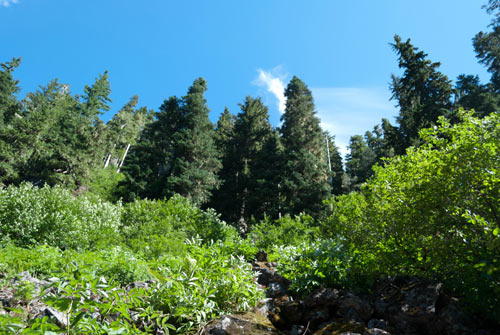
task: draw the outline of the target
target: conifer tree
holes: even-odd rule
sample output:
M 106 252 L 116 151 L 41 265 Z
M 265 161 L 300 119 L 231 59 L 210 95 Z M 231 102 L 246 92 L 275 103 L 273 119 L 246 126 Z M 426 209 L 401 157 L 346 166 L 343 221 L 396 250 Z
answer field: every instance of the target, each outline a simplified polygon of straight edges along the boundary
M 160 107 L 158 112 L 154 113 L 154 121 L 146 125 L 136 145 L 132 146 L 123 167 L 122 171 L 125 176 L 125 180 L 119 185 L 119 193 L 127 202 L 138 198 L 160 199 L 164 196 L 166 184 L 166 180 L 171 173 L 175 150 L 174 135 L 184 127 L 185 127 L 184 116 L 181 106 L 181 100 L 176 97 L 169 97 Z
M 266 145 L 273 135 L 273 131 L 269 121 L 268 108 L 262 103 L 261 99 L 248 96 L 240 106 L 242 111 L 237 115 L 234 125 L 234 133 L 228 144 L 223 177 L 224 183 L 218 193 L 233 199 L 225 203 L 219 203 L 219 210 L 223 213 L 223 217 L 227 220 L 238 225 L 243 234 L 247 231 L 250 217 L 259 218 L 263 215 L 263 211 L 268 207 L 265 198 L 272 195 L 261 193 L 271 181 L 265 173 L 274 174 L 271 166 L 277 159 Z M 264 158 L 264 150 L 268 150 L 268 156 Z
M 486 116 L 500 109 L 500 94 L 497 93 L 491 83 L 484 85 L 481 84 L 478 76 L 466 75 L 463 74 L 458 76 L 455 87 L 456 95 L 456 99 L 455 108 L 457 109 L 461 107 L 467 110 L 474 109 L 476 115 L 480 117 Z
M 219 182 L 217 173 L 220 168 L 220 164 L 214 138 L 215 133 L 212 124 L 208 118 L 208 110 L 204 96 L 206 89 L 206 81 L 199 77 L 190 88 L 187 95 L 181 99 L 174 97 L 165 100 L 159 112 L 155 114 L 156 119 L 146 127 L 137 145 L 132 148 L 123 169 L 126 180 L 120 186 L 124 199 L 129 200 L 139 197 L 158 198 L 169 197 L 177 193 L 188 198 L 198 205 L 205 204 L 209 199 L 212 191 L 217 187 Z
M 21 106 L 15 95 L 19 90 L 18 81 L 13 78 L 13 72 L 20 64 L 21 59 L 12 59 L 12 61 L 0 64 L 0 152 L 0 185 L 11 182 L 17 178 L 17 169 L 16 165 L 18 161 L 20 148 L 16 148 L 16 142 L 12 141 L 12 137 L 16 135 L 11 123 L 19 120 L 14 116 L 20 112 Z
M 254 219 L 259 220 L 266 216 L 272 219 L 278 218 L 281 214 L 281 203 L 282 199 L 281 190 L 281 176 L 283 164 L 280 158 L 283 153 L 283 148 L 278 131 L 274 130 L 269 135 L 264 138 L 262 149 L 256 155 L 255 163 L 253 169 L 253 176 L 250 182 L 250 188 L 253 192 L 248 203 L 248 212 Z
M 282 160 L 283 164 L 282 193 L 284 197 L 284 205 L 287 213 L 294 214 L 305 212 L 312 215 L 319 215 L 322 208 L 322 201 L 330 195 L 329 175 L 327 163 L 325 138 L 321 129 L 319 120 L 315 114 L 313 98 L 310 90 L 300 79 L 294 76 L 285 90 L 285 95 L 287 99 L 285 111 L 281 119 L 283 124 L 280 130 L 283 143 L 283 153 Z
M 349 151 L 346 158 L 346 173 L 349 179 L 349 191 L 358 190 L 361 184 L 365 182 L 373 173 L 372 167 L 376 162 L 377 159 L 375 151 L 370 147 L 361 135 L 355 135 L 350 138 Z
M 218 174 L 220 182 L 220 187 L 214 191 L 209 206 L 216 209 L 221 215 L 224 220 L 230 221 L 235 218 L 230 214 L 236 207 L 236 198 L 235 200 L 236 189 L 233 176 L 235 169 L 234 159 L 235 155 L 235 148 L 234 143 L 236 116 L 230 113 L 229 109 L 225 107 L 224 111 L 219 117 L 215 131 L 215 143 L 220 156 L 222 167 Z
M 327 154 L 329 161 L 330 180 L 331 190 L 332 195 L 339 195 L 344 193 L 343 186 L 344 169 L 343 168 L 342 157 L 338 148 L 335 143 L 335 136 L 329 135 L 326 131 L 325 136 L 327 139 Z
M 147 123 L 152 122 L 153 113 L 145 107 L 137 108 L 138 100 L 138 96 L 134 95 L 130 100 L 123 108 L 118 111 L 106 125 L 106 155 L 103 167 L 107 168 L 110 164 L 116 167 L 118 172 L 123 163 L 131 146 L 136 144 L 142 131 Z
M 171 174 L 167 179 L 167 185 L 164 196 L 170 196 L 177 193 L 190 199 L 196 204 L 204 204 L 209 200 L 211 193 L 219 184 L 217 173 L 221 167 L 219 156 L 215 144 L 214 138 L 215 134 L 213 125 L 208 118 L 209 111 L 204 96 L 206 89 L 206 81 L 202 78 L 198 78 L 189 89 L 187 94 L 183 99 L 183 109 L 185 126 L 174 134 L 174 157 Z
M 404 154 L 404 151 L 407 147 L 419 144 L 419 140 L 418 133 L 421 129 L 429 127 L 435 123 L 440 116 L 449 114 L 451 107 L 451 96 L 453 92 L 450 80 L 436 69 L 441 65 L 426 59 L 427 55 L 412 45 L 410 39 L 403 43 L 399 35 L 394 35 L 395 43 L 391 45 L 399 57 L 399 67 L 403 69 L 405 73 L 400 77 L 392 76 L 392 99 L 396 99 L 401 110 L 397 119 L 399 125 L 398 129 L 402 145 L 394 144 L 396 154 Z

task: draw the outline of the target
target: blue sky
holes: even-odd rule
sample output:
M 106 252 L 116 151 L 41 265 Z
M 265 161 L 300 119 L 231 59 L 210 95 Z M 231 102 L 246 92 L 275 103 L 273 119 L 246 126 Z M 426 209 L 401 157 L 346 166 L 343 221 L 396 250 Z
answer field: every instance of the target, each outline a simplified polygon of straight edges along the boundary
M 415 45 L 429 54 L 430 60 L 442 62 L 441 71 L 454 80 L 460 73 L 477 74 L 486 82 L 489 76 L 475 58 L 471 40 L 477 32 L 487 30 L 490 18 L 481 7 L 487 1 L 453 0 L 365 0 L 355 1 L 317 0 L 308 1 L 288 0 L 196 0 L 188 1 L 152 0 L 139 1 L 119 0 L 0 0 L 0 62 L 8 61 L 13 57 L 23 57 L 22 66 L 14 73 L 22 88 L 20 97 L 55 78 L 70 85 L 73 93 L 81 93 L 85 84 L 92 84 L 98 75 L 108 69 L 112 91 L 112 111 L 102 117 L 107 120 L 135 94 L 139 95 L 141 105 L 157 110 L 163 100 L 173 95 L 182 96 L 196 77 L 204 77 L 208 83 L 207 99 L 211 112 L 211 120 L 215 122 L 226 104 L 234 114 L 240 111 L 238 105 L 247 95 L 261 96 L 270 109 L 271 122 L 279 126 L 280 108 L 285 103 L 280 92 L 293 75 L 297 75 L 312 89 L 318 113 L 324 127 L 336 136 L 336 142 L 343 153 L 351 135 L 364 133 L 385 117 L 392 121 L 397 112 L 394 101 L 390 101 L 389 81 L 391 73 L 398 74 L 397 59 L 389 44 L 397 33 L 404 39 L 410 38 Z

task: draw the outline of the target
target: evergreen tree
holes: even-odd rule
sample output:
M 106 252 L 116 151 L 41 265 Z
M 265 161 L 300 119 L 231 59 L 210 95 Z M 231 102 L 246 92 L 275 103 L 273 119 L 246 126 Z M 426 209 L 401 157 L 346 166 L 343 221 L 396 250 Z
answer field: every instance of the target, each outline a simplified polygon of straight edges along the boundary
M 322 208 L 322 201 L 330 195 L 329 175 L 327 163 L 325 138 L 321 129 L 319 120 L 315 114 L 313 98 L 310 90 L 300 79 L 294 76 L 285 90 L 285 95 L 287 99 L 285 111 L 281 119 L 283 124 L 280 130 L 283 143 L 283 153 L 282 192 L 286 211 L 291 214 L 296 214 L 303 212 L 317 216 Z
M 215 145 L 213 125 L 208 118 L 208 110 L 204 96 L 206 89 L 206 81 L 199 77 L 190 88 L 187 95 L 181 99 L 172 97 L 165 101 L 160 108 L 160 112 L 155 114 L 156 119 L 146 127 L 137 145 L 132 148 L 123 169 L 126 180 L 120 186 L 124 199 L 129 200 L 139 197 L 158 198 L 169 197 L 176 193 L 188 198 L 196 204 L 200 205 L 207 202 L 213 190 L 217 187 L 219 182 L 217 173 L 220 168 L 220 163 Z
M 26 149 L 21 156 L 23 161 L 19 169 L 22 180 L 29 180 L 38 184 L 47 183 L 51 185 L 61 184 L 71 188 L 83 187 L 88 183 L 91 171 L 101 165 L 103 153 L 103 136 L 104 128 L 99 116 L 103 111 L 110 108 L 102 101 L 109 101 L 108 95 L 110 91 L 107 76 L 103 75 L 99 77 L 91 87 L 86 86 L 82 101 L 70 94 L 68 85 L 61 84 L 56 80 L 52 81 L 45 87 L 34 93 L 29 93 L 24 101 L 25 108 L 17 125 L 18 129 L 25 129 L 16 141 L 23 144 Z
M 492 84 L 481 85 L 478 76 L 467 75 L 460 75 L 457 79 L 455 88 L 456 94 L 456 108 L 462 107 L 467 110 L 474 109 L 477 116 L 483 117 L 492 113 L 500 109 L 500 94 L 496 93 Z
M 0 72 L 0 129 L 9 124 L 9 121 L 13 118 L 16 113 L 19 113 L 20 109 L 20 104 L 17 100 L 15 94 L 19 92 L 18 81 L 14 79 L 12 74 L 15 69 L 20 65 L 21 59 L 17 58 L 5 63 L 0 64 L 1 69 Z
M 361 184 L 365 182 L 370 177 L 373 175 L 372 167 L 376 162 L 377 158 L 376 153 L 367 143 L 363 137 L 359 135 L 355 135 L 350 138 L 349 151 L 346 158 L 346 173 L 349 179 L 349 190 L 358 190 Z
M 339 195 L 344 193 L 343 186 L 344 171 L 343 167 L 342 158 L 339 149 L 335 144 L 335 137 L 325 133 L 325 137 L 327 138 L 327 154 L 329 161 L 330 180 L 331 190 L 332 195 Z
M 21 59 L 13 59 L 12 61 L 0 64 L 0 153 L 0 185 L 11 182 L 17 178 L 17 169 L 16 165 L 19 157 L 19 149 L 16 145 L 16 141 L 12 141 L 12 137 L 16 135 L 11 122 L 17 122 L 15 115 L 20 113 L 21 109 L 21 105 L 18 101 L 15 95 L 19 90 L 18 81 L 14 79 L 12 73 L 20 64 Z
M 174 138 L 175 143 L 174 152 L 174 158 L 171 175 L 168 177 L 166 191 L 164 195 L 169 196 L 177 193 L 190 199 L 196 204 L 204 204 L 209 200 L 212 191 L 218 187 L 219 183 L 217 173 L 221 167 L 218 153 L 216 149 L 214 138 L 214 128 L 208 117 L 209 110 L 207 106 L 204 96 L 206 89 L 206 81 L 202 78 L 198 78 L 189 89 L 187 94 L 183 99 L 183 109 L 185 120 L 185 126 L 179 131 L 175 133 Z
M 106 156 L 103 168 L 107 168 L 110 164 L 117 167 L 118 172 L 126 157 L 131 146 L 136 144 L 142 131 L 147 123 L 152 122 L 153 112 L 144 107 L 137 109 L 138 98 L 135 94 L 123 108 L 118 111 L 106 125 Z
M 448 115 L 451 108 L 451 96 L 453 92 L 451 84 L 447 77 L 436 70 L 441 64 L 432 62 L 426 58 L 427 55 L 412 45 L 409 39 L 404 43 L 397 34 L 394 38 L 395 42 L 392 46 L 399 56 L 399 67 L 405 70 L 402 77 L 392 76 L 392 99 L 396 99 L 400 108 L 400 112 L 397 121 L 399 125 L 398 132 L 403 145 L 393 143 L 396 154 L 404 154 L 404 151 L 407 147 L 419 144 L 418 135 L 420 129 L 429 127 L 435 123 L 440 115 Z
M 232 135 L 227 143 L 222 178 L 224 182 L 221 188 L 216 194 L 217 210 L 223 214 L 223 218 L 238 225 L 241 231 L 245 233 L 248 229 L 250 217 L 261 218 L 264 210 L 272 208 L 267 199 L 273 195 L 260 193 L 265 190 L 269 191 L 269 184 L 273 182 L 269 175 L 274 173 L 272 166 L 277 160 L 272 151 L 272 140 L 273 132 L 269 121 L 268 108 L 262 103 L 261 99 L 248 96 L 240 106 L 241 111 L 236 118 Z M 228 116 L 223 114 L 220 121 L 219 134 L 223 132 L 222 124 L 227 123 Z M 264 159 L 265 154 L 271 155 Z M 223 196 L 219 200 L 217 196 Z M 228 125 L 224 128 L 228 130 Z
M 480 63 L 486 66 L 489 73 L 491 73 L 491 82 L 496 93 L 500 93 L 500 21 L 495 21 L 492 25 L 492 31 L 488 32 L 480 32 L 474 37 L 473 42 L 476 54 Z
M 265 216 L 273 219 L 278 218 L 281 214 L 281 193 L 280 186 L 282 167 L 282 163 L 280 158 L 283 153 L 283 149 L 280 137 L 278 132 L 274 130 L 264 136 L 261 150 L 256 153 L 252 168 L 252 176 L 247 187 L 250 191 L 248 198 L 246 217 L 255 220 L 261 220 Z
M 171 173 L 175 150 L 174 136 L 179 131 L 185 127 L 184 113 L 181 107 L 181 100 L 176 97 L 169 97 L 160 107 L 158 112 L 154 114 L 154 121 L 146 125 L 136 145 L 132 146 L 122 169 L 125 179 L 119 186 L 119 193 L 126 201 L 130 201 L 139 198 L 161 199 L 164 195 L 166 184 L 166 180 Z
M 221 215 L 224 220 L 231 221 L 235 218 L 231 213 L 237 207 L 235 198 L 236 188 L 233 175 L 236 171 L 234 162 L 235 152 L 235 148 L 234 143 L 236 116 L 230 113 L 229 109 L 226 107 L 224 111 L 220 116 L 215 131 L 215 143 L 220 156 L 222 166 L 219 172 L 220 187 L 214 191 L 210 202 L 210 206 L 216 209 Z

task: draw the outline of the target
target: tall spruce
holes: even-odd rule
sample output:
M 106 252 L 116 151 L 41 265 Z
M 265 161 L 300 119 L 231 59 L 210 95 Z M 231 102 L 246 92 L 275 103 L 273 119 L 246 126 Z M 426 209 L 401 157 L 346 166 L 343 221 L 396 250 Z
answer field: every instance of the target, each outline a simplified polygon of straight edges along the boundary
M 331 191 L 332 195 L 339 195 L 344 193 L 343 185 L 344 173 L 343 165 L 342 161 L 342 157 L 338 148 L 335 143 L 335 137 L 325 132 L 325 136 L 327 141 L 327 156 L 329 165 L 330 179 Z
M 159 199 L 164 197 L 166 185 L 166 179 L 171 175 L 175 149 L 174 137 L 176 133 L 185 127 L 184 117 L 184 113 L 181 106 L 181 100 L 176 97 L 171 97 L 163 102 L 159 109 L 159 112 L 154 113 L 154 121 L 146 125 L 136 144 L 132 146 L 122 169 L 125 179 L 119 186 L 119 192 L 125 201 L 130 201 L 139 198 Z
M 18 178 L 17 164 L 19 157 L 19 149 L 16 142 L 11 139 L 16 136 L 16 132 L 12 124 L 19 121 L 15 115 L 21 112 L 21 105 L 14 94 L 19 93 L 18 81 L 14 79 L 13 72 L 20 64 L 21 59 L 17 58 L 5 63 L 0 64 L 0 186 L 4 183 L 10 183 Z
M 136 144 L 145 125 L 152 121 L 153 113 L 145 107 L 137 108 L 138 100 L 138 96 L 136 95 L 131 98 L 129 102 L 118 111 L 106 125 L 106 154 L 103 167 L 114 166 L 119 171 L 131 147 Z
M 350 138 L 350 142 L 348 147 L 349 151 L 346 157 L 346 173 L 348 177 L 350 191 L 359 190 L 360 187 L 367 179 L 373 175 L 372 167 L 377 161 L 376 153 L 367 143 L 361 135 L 355 135 Z M 366 133 L 370 135 L 370 132 Z
M 496 92 L 492 83 L 484 84 L 486 85 L 481 84 L 478 76 L 468 75 L 462 75 L 464 74 L 458 76 L 455 87 L 456 97 L 455 108 L 457 109 L 461 107 L 467 110 L 473 109 L 478 117 L 483 117 L 492 113 L 493 112 L 500 110 L 500 94 Z
M 269 121 L 268 108 L 262 103 L 261 99 L 248 96 L 240 106 L 241 112 L 237 115 L 234 125 L 233 135 L 227 143 L 223 172 L 224 183 L 216 195 L 220 195 L 224 198 L 217 199 L 218 205 L 217 209 L 222 212 L 224 218 L 237 225 L 244 234 L 247 230 L 251 217 L 261 218 L 267 208 L 267 197 L 271 197 L 273 193 L 268 188 L 267 183 L 272 181 L 266 173 L 272 174 L 276 172 L 271 165 L 278 160 L 269 147 L 273 131 Z M 264 188 L 270 192 L 263 195 Z M 265 150 L 269 156 L 263 158 Z M 224 203 L 224 199 L 229 200 Z
M 489 32 L 480 32 L 474 37 L 473 42 L 474 48 L 479 62 L 487 67 L 487 71 L 491 73 L 491 82 L 493 85 L 496 92 L 500 94 L 500 17 L 497 13 L 496 19 L 492 23 L 492 30 Z M 493 13 L 499 9 L 498 4 L 497 7 L 490 7 L 490 13 Z M 499 15 L 500 11 L 498 11 Z
M 218 187 L 219 181 L 217 174 L 221 167 L 221 165 L 214 139 L 215 135 L 214 126 L 210 121 L 208 116 L 209 110 L 206 104 L 204 94 L 207 88 L 206 81 L 202 78 L 197 78 L 189 89 L 187 94 L 183 99 L 183 104 L 182 108 L 185 119 L 185 126 L 179 131 L 175 133 L 174 138 L 175 143 L 174 152 L 174 160 L 172 164 L 172 171 L 167 180 L 167 185 L 165 195 L 170 196 L 177 193 L 190 199 L 196 204 L 200 205 L 205 203 L 209 200 L 212 191 Z
M 319 120 L 316 116 L 312 93 L 300 79 L 294 76 L 285 90 L 286 104 L 285 112 L 281 119 L 283 124 L 280 130 L 283 143 L 283 154 L 282 159 L 283 163 L 282 182 L 281 182 L 285 211 L 291 214 L 296 214 L 303 212 L 316 216 L 320 214 L 322 207 L 322 201 L 330 195 L 329 175 L 327 163 L 325 138 L 321 129 Z
M 399 67 L 405 71 L 401 77 L 393 75 L 391 87 L 392 91 L 392 99 L 397 100 L 400 111 L 397 121 L 399 125 L 398 129 L 402 143 L 393 143 L 396 154 L 404 154 L 404 151 L 407 147 L 419 144 L 419 138 L 418 134 L 421 129 L 429 127 L 435 123 L 440 115 L 448 115 L 452 107 L 451 98 L 453 91 L 450 80 L 443 74 L 437 70 L 440 64 L 426 59 L 427 55 L 412 45 L 409 39 L 404 43 L 399 36 L 395 35 L 395 43 L 391 45 L 399 57 Z
M 229 221 L 233 221 L 234 217 L 233 212 L 236 207 L 236 186 L 234 182 L 234 174 L 235 168 L 234 164 L 235 150 L 234 142 L 235 130 L 236 116 L 232 114 L 226 106 L 224 111 L 220 116 L 217 123 L 215 131 L 215 141 L 217 150 L 220 154 L 220 158 L 222 165 L 221 169 L 218 174 L 220 182 L 220 187 L 213 192 L 209 206 L 216 209 L 221 215 L 224 220 Z
M 204 96 L 206 89 L 206 81 L 199 77 L 189 89 L 187 95 L 181 99 L 172 97 L 164 101 L 159 112 L 155 114 L 155 120 L 146 127 L 138 143 L 132 148 L 123 168 L 125 179 L 121 186 L 124 199 L 129 200 L 139 197 L 158 198 L 169 197 L 177 193 L 189 199 L 198 206 L 204 204 L 209 200 L 211 193 L 219 184 L 217 173 L 220 168 L 220 162 L 214 139 L 215 132 L 213 126 L 208 117 L 208 110 Z

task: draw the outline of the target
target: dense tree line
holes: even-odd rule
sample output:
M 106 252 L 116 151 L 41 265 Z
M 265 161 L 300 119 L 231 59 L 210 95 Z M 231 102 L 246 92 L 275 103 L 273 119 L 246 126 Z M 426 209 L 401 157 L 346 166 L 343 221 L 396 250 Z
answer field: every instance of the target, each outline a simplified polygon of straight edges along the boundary
M 276 128 L 270 124 L 268 109 L 259 98 L 247 96 L 235 115 L 226 108 L 215 126 L 209 119 L 209 112 L 204 95 L 208 85 L 203 78 L 196 79 L 183 97 L 171 97 L 165 100 L 157 112 L 137 105 L 139 100 L 136 95 L 105 124 L 100 118 L 101 113 L 110 110 L 110 88 L 107 71 L 98 76 L 93 84 L 85 87 L 82 94 L 72 95 L 69 86 L 54 80 L 21 100 L 17 98 L 19 84 L 13 73 L 22 61 L 18 58 L 0 65 L 0 186 L 29 181 L 36 185 L 61 185 L 78 192 L 89 190 L 109 200 L 131 201 L 138 198 L 161 199 L 180 194 L 203 208 L 213 207 L 227 221 L 236 225 L 245 233 L 251 223 L 267 217 L 273 218 L 304 213 L 319 217 L 323 209 L 323 199 L 358 189 L 373 173 L 372 166 L 383 163 L 385 158 L 404 154 L 408 148 L 421 145 L 419 131 L 434 125 L 440 116 L 458 123 L 458 108 L 474 109 L 477 116 L 482 117 L 500 109 L 500 53 L 498 49 L 500 35 L 499 2 L 491 0 L 486 9 L 494 15 L 491 31 L 478 33 L 473 40 L 479 62 L 485 65 L 491 74 L 491 81 L 483 85 L 477 76 L 461 74 L 454 83 L 439 71 L 440 64 L 427 59 L 427 54 L 397 35 L 391 45 L 397 56 L 402 75 L 392 75 L 390 87 L 393 99 L 400 109 L 394 126 L 387 118 L 365 134 L 352 136 L 344 165 L 332 135 L 322 131 L 315 109 L 312 93 L 304 82 L 294 76 L 285 89 L 286 107 L 281 126 Z
M 344 189 L 348 191 L 356 189 L 373 174 L 372 167 L 383 159 L 397 155 L 403 155 L 410 146 L 418 146 L 422 143 L 418 135 L 420 130 L 435 125 L 439 116 L 443 116 L 454 122 L 458 122 L 457 111 L 461 108 L 475 111 L 475 116 L 484 117 L 500 109 L 500 1 L 490 0 L 486 8 L 489 13 L 494 15 L 490 32 L 479 32 L 473 39 L 473 45 L 479 62 L 486 66 L 491 75 L 490 83 L 482 84 L 477 75 L 463 74 L 459 75 L 454 85 L 445 75 L 438 70 L 440 63 L 430 61 L 425 53 L 413 45 L 410 39 L 403 41 L 400 36 L 395 35 L 392 47 L 398 56 L 398 66 L 404 73 L 400 76 L 392 75 L 391 84 L 392 98 L 400 109 L 396 121 L 397 125 L 392 125 L 389 120 L 385 119 L 371 131 L 367 131 L 364 136 L 352 135 L 349 146 L 349 153 L 346 158 Z
M 274 128 L 269 122 L 268 109 L 260 99 L 248 96 L 240 105 L 241 111 L 235 116 L 226 109 L 214 126 L 209 119 L 209 112 L 204 95 L 208 85 L 203 78 L 196 79 L 184 97 L 171 97 L 165 100 L 157 112 L 139 106 L 136 95 L 104 125 L 99 116 L 110 109 L 110 87 L 107 72 L 99 76 L 91 86 L 86 86 L 82 95 L 72 95 L 68 86 L 55 80 L 21 100 L 17 99 L 19 84 L 12 74 L 20 62 L 18 58 L 2 65 L 0 81 L 0 144 L 1 148 L 0 181 L 4 186 L 29 181 L 36 185 L 60 185 L 79 192 L 89 190 L 108 200 L 122 199 L 128 202 L 138 198 L 160 199 L 179 194 L 189 199 L 196 205 L 215 208 L 227 220 L 236 224 L 245 232 L 252 220 L 305 212 L 317 217 L 321 213 L 322 202 L 334 192 L 341 193 L 338 180 L 342 173 L 341 157 L 332 137 L 323 132 L 316 116 L 311 92 L 301 80 L 294 76 L 285 93 L 288 99 L 282 127 Z

